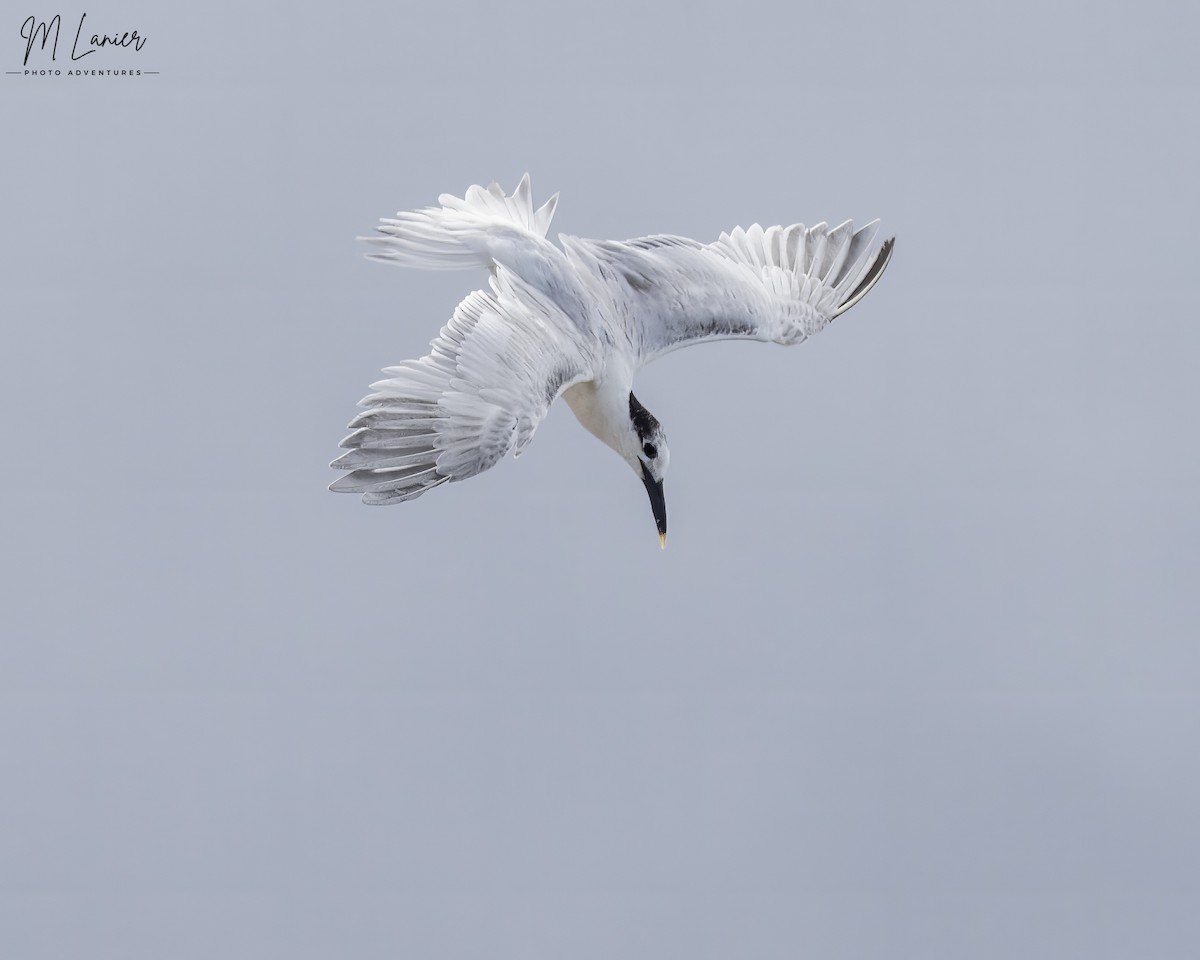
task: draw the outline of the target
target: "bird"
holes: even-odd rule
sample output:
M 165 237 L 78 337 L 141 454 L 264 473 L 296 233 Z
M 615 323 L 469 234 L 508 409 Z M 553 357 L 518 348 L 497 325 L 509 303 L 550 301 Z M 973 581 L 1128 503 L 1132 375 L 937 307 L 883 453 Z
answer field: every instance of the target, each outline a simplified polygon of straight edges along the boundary
M 557 246 L 546 238 L 559 194 L 534 209 L 528 172 L 510 195 L 496 184 L 470 186 L 462 197 L 442 193 L 439 205 L 380 219 L 368 258 L 385 263 L 438 270 L 479 269 L 488 272 L 488 286 L 463 298 L 425 356 L 382 369 L 386 378 L 372 384 L 331 467 L 344 472 L 329 489 L 358 494 L 366 505 L 410 502 L 445 483 L 468 479 L 525 450 L 552 404 L 561 396 L 582 426 L 630 465 L 648 495 L 661 547 L 666 546 L 667 516 L 663 482 L 671 460 L 665 429 L 633 393 L 634 376 L 642 366 L 680 347 L 722 339 L 747 339 L 790 345 L 805 341 L 860 301 L 879 280 L 891 258 L 895 237 L 877 243 L 878 219 L 856 230 L 851 220 L 830 229 L 827 224 L 734 228 L 709 244 L 669 234 L 618 241 L 597 241 L 559 233 Z

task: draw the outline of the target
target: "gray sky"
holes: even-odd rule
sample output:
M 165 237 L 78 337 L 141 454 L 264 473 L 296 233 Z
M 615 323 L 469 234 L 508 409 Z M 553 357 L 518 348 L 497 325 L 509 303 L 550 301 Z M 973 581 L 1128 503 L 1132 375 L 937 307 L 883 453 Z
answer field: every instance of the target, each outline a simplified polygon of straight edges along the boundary
M 88 11 L 89 30 L 140 30 L 143 50 L 98 50 L 85 65 L 159 69 L 157 77 L 3 77 L 3 414 L 7 638 L 0 644 L 0 934 L 5 958 L 779 958 L 1185 958 L 1200 950 L 1200 737 L 1195 285 L 1197 13 L 1181 5 L 1012 4 L 626 5 L 396 3 L 336 13 L 316 4 L 215 4 L 186 11 L 118 0 Z M 678 352 L 643 372 L 636 392 L 671 435 L 670 545 L 660 553 L 644 491 L 623 463 L 556 406 L 522 459 L 402 506 L 374 510 L 325 491 L 345 424 L 380 367 L 419 354 L 480 276 L 413 273 L 366 262 L 354 240 L 381 217 L 494 178 L 509 187 L 529 169 L 537 199 L 562 190 L 555 229 L 596 238 L 672 232 L 708 240 L 737 224 L 880 218 L 899 241 L 888 275 L 859 307 L 801 348 L 725 344 Z M 61 13 L 71 34 L 81 9 L 29 7 L 0 17 L 4 69 L 22 69 L 21 18 Z

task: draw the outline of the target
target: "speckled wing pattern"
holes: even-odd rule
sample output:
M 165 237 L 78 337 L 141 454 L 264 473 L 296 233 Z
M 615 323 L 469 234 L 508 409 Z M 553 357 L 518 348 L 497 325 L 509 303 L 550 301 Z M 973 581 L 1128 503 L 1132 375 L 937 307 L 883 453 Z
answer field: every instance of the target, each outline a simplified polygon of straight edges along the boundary
M 891 256 L 893 239 L 876 246 L 878 220 L 856 230 L 849 220 L 830 230 L 826 224 L 736 228 L 710 245 L 675 236 L 654 236 L 625 241 L 596 241 L 561 238 L 572 254 L 602 277 L 612 293 L 614 314 L 627 326 L 641 365 L 680 347 L 711 340 L 740 338 L 792 344 L 813 335 L 860 300 L 880 277 Z

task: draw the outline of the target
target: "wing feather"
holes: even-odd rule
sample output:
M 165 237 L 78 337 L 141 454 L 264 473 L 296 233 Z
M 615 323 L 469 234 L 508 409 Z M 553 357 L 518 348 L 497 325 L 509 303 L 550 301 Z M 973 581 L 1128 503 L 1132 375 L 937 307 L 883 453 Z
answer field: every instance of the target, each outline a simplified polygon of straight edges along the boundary
M 621 242 L 559 237 L 574 262 L 586 268 L 605 284 L 614 302 L 616 313 L 643 364 L 682 346 L 714 339 L 744 338 L 787 344 L 800 342 L 818 331 L 864 296 L 881 275 L 891 255 L 893 239 L 876 246 L 877 220 L 857 230 L 849 220 L 832 229 L 825 224 L 736 228 L 708 245 L 676 236 L 647 237 Z
M 475 291 L 462 301 L 425 356 L 384 369 L 387 378 L 372 384 L 373 392 L 360 402 L 365 409 L 350 422 L 351 432 L 340 444 L 349 450 L 330 465 L 347 472 L 330 486 L 333 491 L 359 493 L 365 503 L 380 504 L 408 501 L 445 482 L 465 479 L 487 470 L 511 451 L 517 456 L 530 441 L 552 402 L 570 385 L 593 376 L 597 348 L 551 300 L 502 267 L 492 279 L 491 292 Z

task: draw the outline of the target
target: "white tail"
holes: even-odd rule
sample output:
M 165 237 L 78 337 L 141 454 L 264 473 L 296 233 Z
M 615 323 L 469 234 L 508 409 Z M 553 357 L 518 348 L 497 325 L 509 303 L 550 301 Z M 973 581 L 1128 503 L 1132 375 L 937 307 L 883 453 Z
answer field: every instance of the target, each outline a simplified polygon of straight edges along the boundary
M 368 256 L 374 260 L 429 269 L 448 270 L 493 266 L 494 260 L 488 248 L 506 230 L 516 230 L 542 238 L 546 236 L 558 199 L 557 193 L 536 211 L 532 205 L 529 174 L 525 174 L 510 197 L 494 182 L 486 189 L 477 185 L 469 187 L 463 199 L 445 193 L 438 198 L 442 206 L 397 214 L 395 218 L 384 218 L 376 229 L 384 236 L 361 238 L 381 249 Z

